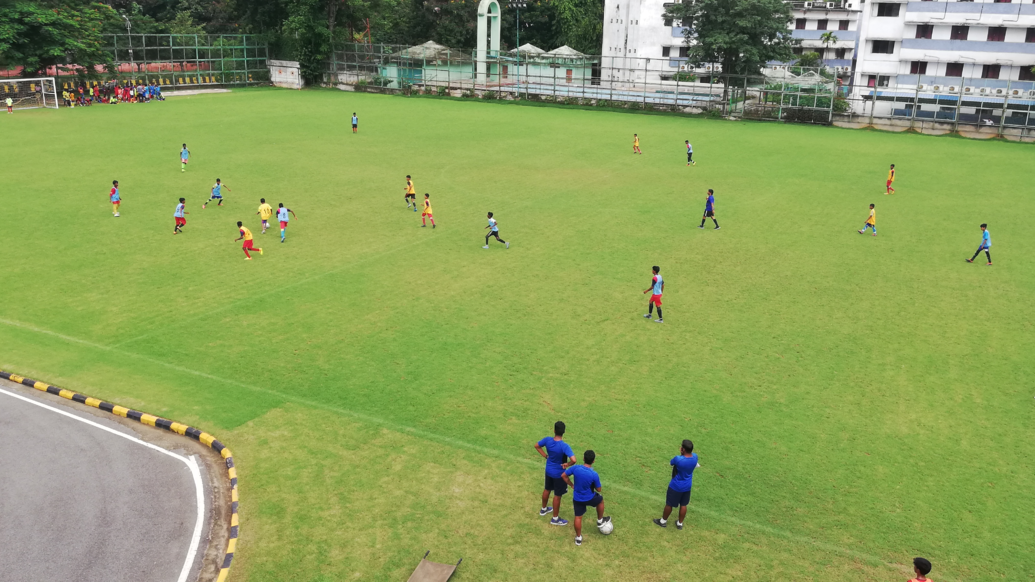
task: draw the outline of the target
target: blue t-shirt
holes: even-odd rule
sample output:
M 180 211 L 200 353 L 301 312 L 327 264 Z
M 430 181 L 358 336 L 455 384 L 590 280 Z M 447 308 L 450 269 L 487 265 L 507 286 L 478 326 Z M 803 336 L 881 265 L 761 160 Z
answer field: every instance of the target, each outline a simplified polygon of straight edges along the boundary
M 213 186 L 212 191 L 212 195 L 217 197 L 222 195 L 221 194 L 221 190 L 222 184 L 218 183 Z
M 661 274 L 656 274 L 653 279 L 653 286 L 652 295 L 662 295 L 663 281 Z
M 579 502 L 587 502 L 592 500 L 595 495 L 595 489 L 600 488 L 601 484 L 598 474 L 591 468 L 583 465 L 575 465 L 567 469 L 564 473 L 574 477 L 574 489 L 573 500 Z
M 567 462 L 574 454 L 570 446 L 563 441 L 557 441 L 552 437 L 548 436 L 539 441 L 538 445 L 547 451 L 546 475 L 550 477 L 557 478 L 561 477 L 563 472 L 562 465 Z
M 181 159 L 185 160 L 189 158 L 189 152 L 187 149 L 183 149 L 182 151 L 181 149 Z
M 673 458 L 670 463 L 674 468 L 674 474 L 670 482 L 669 487 L 678 492 L 683 492 L 690 491 L 692 487 L 693 473 L 698 463 L 698 455 L 694 453 L 689 457 L 685 457 L 681 455 Z
M 182 203 L 178 204 L 174 213 L 174 217 L 183 218 L 184 216 L 184 205 L 185 204 Z
M 354 116 L 352 118 L 352 124 L 358 124 L 358 117 Z
M 277 216 L 279 221 L 285 222 L 289 222 L 289 209 L 282 207 L 280 207 L 277 212 Z
M 988 230 L 984 230 L 982 237 L 982 248 L 990 248 L 991 244 L 990 233 Z
M 713 210 L 714 201 L 714 197 L 713 195 L 709 195 L 707 199 L 706 206 L 706 210 Z

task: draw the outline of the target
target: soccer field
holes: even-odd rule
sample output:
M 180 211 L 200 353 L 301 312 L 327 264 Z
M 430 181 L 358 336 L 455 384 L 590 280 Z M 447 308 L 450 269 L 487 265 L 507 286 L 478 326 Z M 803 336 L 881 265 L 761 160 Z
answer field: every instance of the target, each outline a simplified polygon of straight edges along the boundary
M 426 550 L 440 562 L 464 560 L 454 580 L 813 580 L 905 580 L 914 555 L 931 559 L 934 580 L 1031 579 L 1035 574 L 1034 280 L 1032 145 L 812 127 L 349 93 L 260 89 L 177 98 L 160 103 L 24 112 L 2 118 L 4 283 L 0 290 L 0 367 L 203 428 L 232 447 L 240 475 L 242 529 L 232 581 L 405 580 Z M 583 547 L 574 547 L 572 526 L 552 527 L 537 514 L 544 470 L 533 446 L 559 418 L 578 457 L 592 447 L 615 532 L 606 538 L 587 523 Z M 700 459 L 687 529 L 657 528 L 673 457 L 683 438 L 693 439 Z M 275 229 L 262 236 L 256 211 L 260 196 L 296 211 L 283 245 Z M 419 198 L 429 191 L 438 228 L 424 228 L 402 200 L 406 174 L 412 174 Z M 663 325 L 643 319 L 652 264 L 666 279 Z M 994 266 L 964 263 L 978 246 L 982 221 L 990 225 Z M 266 253 L 244 262 L 235 225 L 243 220 Z M 706 188 L 714 188 L 720 230 L 698 229 Z M 509 247 L 483 248 L 487 211 L 493 211 Z M 222 207 L 200 208 L 217 177 L 231 189 Z M 184 233 L 173 237 L 173 209 L 182 196 L 190 213 Z M 113 218 L 106 196 L 113 178 L 121 184 L 121 217 Z M 874 202 L 879 236 L 858 234 Z M 890 163 L 898 168 L 897 195 L 882 194 Z M 686 168 L 683 139 L 692 140 L 697 166 Z M 185 141 L 193 156 L 182 173 L 177 152 Z M 633 132 L 640 135 L 643 156 L 631 154 Z M 360 134 L 348 128 L 352 111 L 359 112 Z M 569 493 L 560 516 L 573 518 Z

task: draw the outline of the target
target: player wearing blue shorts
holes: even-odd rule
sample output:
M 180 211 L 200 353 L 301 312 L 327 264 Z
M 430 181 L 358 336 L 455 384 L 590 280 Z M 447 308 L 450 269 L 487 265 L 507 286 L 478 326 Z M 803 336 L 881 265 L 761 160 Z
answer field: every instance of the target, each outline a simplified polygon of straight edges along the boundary
M 218 200 L 217 206 L 222 206 L 223 198 L 221 194 L 222 189 L 224 186 L 229 193 L 232 190 L 226 186 L 221 184 L 221 180 L 217 179 L 214 185 L 211 190 L 211 197 L 207 202 L 203 204 L 202 208 L 204 209 L 208 203 L 214 200 Z
M 535 448 L 540 455 L 547 459 L 545 471 L 545 482 L 542 494 L 542 505 L 538 515 L 543 516 L 552 513 L 548 504 L 550 492 L 554 492 L 551 525 L 564 526 L 569 522 L 559 517 L 561 498 L 567 491 L 567 485 L 562 477 L 563 471 L 577 462 L 569 445 L 562 440 L 566 429 L 565 424 L 558 420 L 554 427 L 554 436 L 545 437 L 535 444 Z
M 574 525 L 576 535 L 575 540 L 576 547 L 582 545 L 582 517 L 586 512 L 587 506 L 595 506 L 598 517 L 596 523 L 598 527 L 611 520 L 610 516 L 604 516 L 605 505 L 599 476 L 592 467 L 595 460 L 595 451 L 587 450 L 584 454 L 584 464 L 569 467 L 562 475 L 566 484 L 573 487 Z M 573 485 L 569 477 L 573 477 L 575 481 Z
M 694 470 L 699 466 L 697 453 L 693 453 L 694 444 L 688 439 L 682 441 L 679 455 L 671 459 L 672 473 L 666 496 L 666 504 L 664 508 L 662 518 L 652 520 L 655 524 L 661 527 L 667 527 L 667 521 L 674 507 L 679 507 L 679 518 L 676 524 L 677 529 L 683 529 L 688 504 L 690 500 Z
M 185 168 L 189 161 L 190 152 L 185 143 L 184 143 L 181 150 L 180 154 L 181 164 L 181 172 L 185 172 Z

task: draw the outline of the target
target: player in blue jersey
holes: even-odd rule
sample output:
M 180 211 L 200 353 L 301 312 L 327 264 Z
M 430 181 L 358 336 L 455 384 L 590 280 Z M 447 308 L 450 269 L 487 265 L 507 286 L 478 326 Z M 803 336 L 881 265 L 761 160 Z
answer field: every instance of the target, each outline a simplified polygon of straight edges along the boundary
M 676 525 L 677 529 L 683 529 L 693 482 L 693 472 L 699 466 L 697 453 L 693 453 L 694 444 L 688 439 L 682 441 L 679 455 L 671 459 L 672 473 L 666 496 L 666 504 L 661 518 L 652 520 L 655 524 L 661 527 L 667 527 L 667 521 L 674 507 L 679 507 L 679 517 Z
M 174 235 L 182 232 L 182 228 L 186 223 L 185 214 L 189 214 L 189 212 L 185 211 L 185 198 L 179 198 L 179 202 L 174 212 L 175 225 L 174 228 Z
M 542 505 L 539 512 L 540 517 L 552 513 L 548 503 L 551 492 L 554 494 L 551 525 L 564 526 L 569 521 L 559 518 L 561 498 L 567 491 L 567 485 L 562 477 L 563 471 L 577 462 L 569 445 L 562 440 L 566 429 L 565 424 L 561 421 L 557 421 L 554 426 L 554 436 L 545 437 L 534 445 L 537 452 L 542 456 L 547 459 L 545 473 L 545 483 L 542 495 Z
M 214 200 L 218 200 L 217 206 L 222 206 L 223 198 L 221 193 L 224 186 L 229 193 L 232 190 L 229 187 L 222 184 L 220 179 L 217 178 L 216 182 L 211 190 L 211 194 L 210 199 L 203 204 L 202 208 L 204 209 L 207 205 L 207 203 L 211 202 Z
M 573 497 L 574 513 L 575 543 L 577 547 L 582 545 L 582 517 L 586 512 L 588 506 L 596 507 L 598 528 L 612 519 L 604 514 L 605 505 L 602 495 L 602 489 L 599 476 L 592 467 L 595 460 L 595 451 L 587 450 L 584 454 L 584 464 L 572 466 L 565 470 L 562 476 L 566 484 L 574 489 Z M 570 481 L 569 477 L 574 477 L 574 484 Z
M 185 172 L 185 168 L 189 161 L 190 152 L 185 143 L 184 143 L 181 150 L 180 154 L 181 164 L 181 172 Z
M 713 189 L 708 189 L 706 201 L 706 205 L 699 228 L 703 229 L 707 218 L 711 218 L 715 225 L 715 231 L 720 228 L 715 217 L 714 210 L 715 201 L 714 200 L 714 193 Z
M 493 213 L 489 211 L 487 215 L 488 223 L 487 228 L 490 232 L 485 235 L 485 246 L 481 247 L 485 249 L 489 249 L 488 243 L 490 237 L 495 237 L 497 241 L 503 243 L 509 250 L 509 243 L 500 238 L 497 221 L 493 217 Z
M 980 246 L 971 258 L 966 261 L 973 264 L 975 258 L 983 251 L 984 251 L 988 260 L 987 265 L 991 267 L 992 263 L 990 253 L 991 242 L 990 233 L 987 229 L 987 224 L 983 224 L 979 225 L 982 232 L 982 240 Z
M 356 113 L 354 112 L 352 115 L 351 121 L 352 125 L 352 130 L 353 134 L 358 133 L 358 118 Z
M 652 280 L 649 288 L 643 291 L 644 295 L 651 291 L 652 294 L 648 304 L 648 313 L 643 316 L 649 320 L 652 316 L 653 307 L 657 306 L 658 316 L 656 322 L 663 323 L 662 308 L 662 296 L 664 288 L 664 282 L 660 272 L 660 266 L 652 266 Z
M 285 242 L 286 230 L 289 220 L 289 212 L 291 217 L 298 218 L 291 209 L 284 207 L 283 203 L 279 203 L 279 206 L 277 212 L 281 235 L 281 242 Z

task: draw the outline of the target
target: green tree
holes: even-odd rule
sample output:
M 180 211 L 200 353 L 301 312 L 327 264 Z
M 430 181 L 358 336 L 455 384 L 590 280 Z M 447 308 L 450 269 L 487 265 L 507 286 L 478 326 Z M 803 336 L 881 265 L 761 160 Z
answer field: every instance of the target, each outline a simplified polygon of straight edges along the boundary
M 600 54 L 602 49 L 603 1 L 599 0 L 554 0 L 549 4 L 553 9 L 557 45 L 567 45 L 586 54 Z
M 832 45 L 839 41 L 838 37 L 832 32 L 829 31 L 822 34 L 819 39 L 825 48 L 828 49 Z
M 192 16 L 189 11 L 182 11 L 177 13 L 175 19 L 169 23 L 168 28 L 169 32 L 173 34 L 184 35 L 197 35 L 204 34 L 205 30 L 203 26 L 195 24 Z
M 286 42 L 293 50 L 295 58 L 299 63 L 301 76 L 308 84 L 321 84 L 325 68 L 325 62 L 330 50 L 330 33 L 324 15 L 324 5 L 318 0 L 292 0 L 288 6 L 288 17 L 283 23 L 282 32 Z
M 792 38 L 789 25 L 793 19 L 790 4 L 780 0 L 696 0 L 692 2 L 672 4 L 666 10 L 666 16 L 682 22 L 690 62 L 695 64 L 710 63 L 720 63 L 725 74 L 755 74 L 769 61 L 787 62 L 793 58 L 792 48 L 798 43 Z
M 106 25 L 119 20 L 118 15 L 109 6 L 97 2 L 69 0 L 63 1 L 43 1 L 17 0 L 0 5 L 0 66 L 23 66 L 27 72 L 37 73 L 51 66 L 61 64 L 76 64 L 82 66 L 78 73 L 85 76 L 95 76 L 97 65 L 112 66 L 112 54 L 105 50 L 102 32 Z
M 815 52 L 806 52 L 800 55 L 795 64 L 797 67 L 806 68 L 818 68 L 822 66 L 822 60 L 819 54 Z

